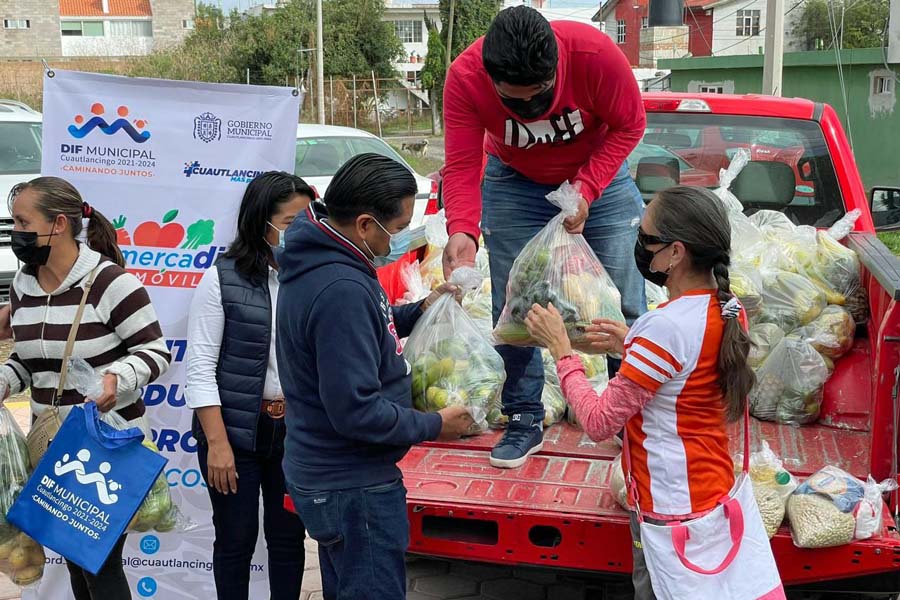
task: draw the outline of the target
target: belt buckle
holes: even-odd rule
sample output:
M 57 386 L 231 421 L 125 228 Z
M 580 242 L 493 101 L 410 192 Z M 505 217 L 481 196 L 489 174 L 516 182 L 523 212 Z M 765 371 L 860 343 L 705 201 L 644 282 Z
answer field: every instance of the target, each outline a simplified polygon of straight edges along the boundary
M 280 396 L 268 402 L 266 406 L 266 414 L 273 419 L 280 419 L 284 417 L 285 411 L 285 401 L 283 396 Z

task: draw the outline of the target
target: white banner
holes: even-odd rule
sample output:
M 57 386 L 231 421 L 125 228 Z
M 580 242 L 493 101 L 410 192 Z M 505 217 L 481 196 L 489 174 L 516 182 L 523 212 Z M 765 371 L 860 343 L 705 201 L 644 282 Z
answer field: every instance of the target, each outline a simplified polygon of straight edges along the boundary
M 215 597 L 212 564 L 213 531 L 209 498 L 197 464 L 196 443 L 191 434 L 191 411 L 185 407 L 184 391 L 187 314 L 193 291 L 204 272 L 225 249 L 233 237 L 240 200 L 248 182 L 261 171 L 294 169 L 299 98 L 288 88 L 164 81 L 58 71 L 44 78 L 43 146 L 42 174 L 65 178 L 77 187 L 84 199 L 113 221 L 130 271 L 142 280 L 150 293 L 172 353 L 172 365 L 166 376 L 143 389 L 143 396 L 157 445 L 169 461 L 165 470 L 173 498 L 200 527 L 187 533 L 130 534 L 123 558 L 134 598 L 177 600 Z M 48 566 L 37 594 L 27 591 L 23 598 L 72 599 L 68 574 L 63 560 L 49 552 Z M 251 570 L 251 599 L 268 597 L 266 554 L 260 539 Z

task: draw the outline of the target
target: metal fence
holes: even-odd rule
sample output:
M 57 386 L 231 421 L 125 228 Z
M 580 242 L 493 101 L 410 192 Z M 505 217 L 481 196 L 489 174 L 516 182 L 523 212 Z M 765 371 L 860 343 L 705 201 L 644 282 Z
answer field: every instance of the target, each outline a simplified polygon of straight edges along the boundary
M 400 78 L 387 79 L 370 77 L 338 78 L 326 77 L 324 81 L 325 124 L 352 127 L 366 130 L 383 137 L 429 135 L 434 133 L 433 116 L 429 93 L 415 82 Z M 307 92 L 301 110 L 301 122 L 315 123 L 318 117 L 317 104 L 317 93 L 312 81 L 306 81 Z

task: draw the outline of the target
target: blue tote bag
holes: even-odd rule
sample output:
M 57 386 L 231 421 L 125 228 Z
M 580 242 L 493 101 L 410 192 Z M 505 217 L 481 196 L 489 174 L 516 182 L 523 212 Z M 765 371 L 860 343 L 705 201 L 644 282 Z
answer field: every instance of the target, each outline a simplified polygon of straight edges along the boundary
M 97 574 L 168 460 L 142 446 L 143 434 L 138 428 L 118 430 L 101 421 L 96 404 L 90 402 L 82 406 L 73 407 L 19 497 L 8 512 L 7 519 L 32 538 L 93 574 Z

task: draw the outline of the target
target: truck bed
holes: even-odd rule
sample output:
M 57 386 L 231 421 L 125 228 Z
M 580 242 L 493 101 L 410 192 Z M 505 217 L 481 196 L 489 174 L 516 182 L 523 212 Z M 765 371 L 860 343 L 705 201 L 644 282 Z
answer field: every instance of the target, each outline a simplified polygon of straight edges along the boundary
M 617 505 L 610 489 L 611 461 L 621 451 L 614 442 L 593 443 L 578 427 L 561 423 L 546 430 L 544 448 L 519 469 L 503 470 L 489 466 L 489 452 L 502 433 L 492 432 L 451 443 L 429 443 L 413 447 L 401 464 L 407 488 L 413 553 L 491 562 L 553 566 L 590 572 L 631 573 L 628 515 Z M 802 550 L 795 547 L 785 526 L 772 542 L 785 583 L 805 583 L 826 578 L 851 577 L 900 568 L 900 540 L 886 511 L 884 537 L 828 550 Z M 828 463 L 861 477 L 867 475 L 869 433 L 817 425 L 796 428 L 753 420 L 753 440 L 766 439 L 774 451 L 785 458 L 786 466 L 797 475 L 806 476 Z M 736 452 L 742 444 L 738 426 L 731 437 Z

